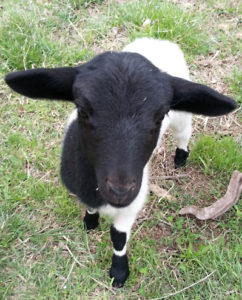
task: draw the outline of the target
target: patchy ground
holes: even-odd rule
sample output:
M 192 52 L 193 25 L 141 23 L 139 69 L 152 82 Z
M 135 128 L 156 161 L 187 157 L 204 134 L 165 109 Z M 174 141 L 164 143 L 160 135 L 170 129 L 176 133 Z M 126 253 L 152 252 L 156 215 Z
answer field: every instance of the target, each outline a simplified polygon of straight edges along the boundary
M 166 133 L 159 152 L 153 155 L 151 167 L 151 181 L 168 191 L 173 199 L 159 199 L 152 194 L 134 226 L 129 248 L 131 276 L 122 290 L 112 290 L 108 272 L 112 250 L 109 234 L 110 221 L 102 217 L 99 230 L 87 235 L 83 229 L 82 220 L 85 210 L 62 186 L 58 176 L 60 148 L 66 117 L 73 108 L 71 104 L 32 101 L 18 96 L 7 89 L 4 82 L 0 79 L 0 113 L 3 121 L 0 130 L 0 173 L 2 179 L 0 183 L 0 299 L 181 299 L 241 299 L 241 201 L 231 210 L 217 220 L 200 221 L 190 216 L 179 216 L 178 212 L 182 206 L 193 204 L 203 207 L 216 201 L 226 191 L 231 169 L 216 169 L 209 161 L 198 162 L 191 156 L 186 167 L 175 171 L 173 162 L 175 147 L 170 132 Z M 151 36 L 169 39 L 179 42 L 184 50 L 190 69 L 192 80 L 207 84 L 221 92 L 236 98 L 240 107 L 230 115 L 218 118 L 193 117 L 193 136 L 190 148 L 192 152 L 201 135 L 208 134 L 221 141 L 230 136 L 237 147 L 241 146 L 241 5 L 239 0 L 213 1 L 190 1 L 182 0 L 163 2 L 157 0 L 149 1 L 84 1 L 71 0 L 30 2 L 23 0 L 17 1 L 13 7 L 11 0 L 5 0 L 0 8 L 0 68 L 2 76 L 10 70 L 44 66 L 77 65 L 106 50 L 118 50 L 130 40 L 138 36 Z M 225 152 L 237 167 L 241 166 L 238 155 Z

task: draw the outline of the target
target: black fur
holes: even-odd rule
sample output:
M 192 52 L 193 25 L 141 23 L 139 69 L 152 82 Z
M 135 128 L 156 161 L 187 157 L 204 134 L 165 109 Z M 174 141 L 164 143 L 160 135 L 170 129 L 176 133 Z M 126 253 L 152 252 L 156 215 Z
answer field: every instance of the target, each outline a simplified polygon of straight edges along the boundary
M 120 251 L 123 249 L 126 243 L 127 236 L 125 232 L 121 232 L 116 229 L 112 224 L 110 230 L 110 231 L 112 243 L 115 250 Z
M 158 138 L 160 123 L 165 114 L 168 110 L 169 100 L 172 94 L 171 88 L 165 84 L 168 75 L 161 72 L 148 61 L 138 54 L 122 53 L 107 53 L 97 57 L 92 61 L 81 67 L 73 88 L 76 104 L 79 109 L 80 115 L 79 122 L 82 126 L 81 138 L 85 152 L 95 171 L 99 189 L 104 200 L 117 207 L 126 206 L 135 198 L 139 191 L 142 179 L 143 168 L 149 159 L 156 144 Z M 121 197 L 107 187 L 107 181 L 111 181 L 116 186 L 126 186 L 135 181 L 135 188 L 128 190 L 126 194 Z M 162 99 L 161 103 L 157 102 L 157 98 Z M 153 86 L 158 86 L 154 91 Z
M 130 272 L 129 271 L 128 260 L 127 255 L 119 256 L 118 256 L 114 254 L 112 258 L 112 263 L 110 271 L 110 277 L 113 278 L 114 278 L 112 286 L 121 288 L 124 284 L 124 283 L 128 277 Z
M 94 229 L 98 226 L 99 222 L 98 219 L 99 221 L 99 214 L 98 212 L 93 214 L 89 214 L 87 210 L 86 209 L 86 213 L 84 219 L 84 225 L 87 231 Z
M 61 163 L 61 176 L 64 183 L 69 190 L 76 195 L 77 195 L 80 200 L 88 206 L 94 208 L 101 206 L 105 203 L 100 194 L 97 190 L 97 182 L 94 169 L 93 168 L 86 157 L 80 142 L 79 135 L 78 121 L 74 121 L 68 129 L 63 145 Z
M 186 163 L 186 161 L 189 155 L 189 151 L 185 151 L 185 150 L 177 148 L 176 151 L 174 160 L 175 166 L 175 168 L 178 168 L 184 166 Z
M 14 90 L 19 93 L 32 98 L 38 98 L 59 99 L 73 101 L 72 89 L 73 83 L 77 74 L 77 69 L 65 67 L 66 68 L 44 69 L 35 69 L 23 71 L 13 72 L 6 75 L 5 80 L 8 85 Z
M 217 92 L 209 87 L 199 84 L 195 83 L 176 77 L 172 77 L 171 81 L 174 93 L 172 102 L 171 109 L 178 110 L 183 110 L 189 112 L 200 114 L 208 116 L 219 116 L 225 114 L 234 110 L 237 106 L 236 102 L 232 99 Z

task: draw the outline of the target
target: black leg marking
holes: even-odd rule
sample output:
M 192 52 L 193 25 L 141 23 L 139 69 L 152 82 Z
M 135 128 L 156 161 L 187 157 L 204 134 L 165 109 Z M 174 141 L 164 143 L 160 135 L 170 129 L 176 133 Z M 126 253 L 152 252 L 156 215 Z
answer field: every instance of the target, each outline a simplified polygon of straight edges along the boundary
M 114 249 L 118 251 L 121 251 L 124 247 L 126 243 L 126 234 L 125 232 L 121 232 L 116 229 L 113 225 L 111 225 L 110 234 L 111 234 L 111 238 L 113 245 Z
M 185 150 L 177 148 L 176 151 L 174 160 L 175 166 L 175 168 L 178 168 L 184 166 L 186 163 L 186 161 L 189 155 L 189 151 L 185 151 Z
M 98 221 L 99 217 L 99 213 L 98 212 L 93 214 L 89 214 L 87 210 L 86 209 L 86 213 L 84 219 L 84 225 L 87 231 L 93 229 L 94 229 L 98 226 L 99 222 Z
M 125 282 L 128 277 L 130 272 L 129 273 L 128 259 L 126 254 L 122 256 L 118 256 L 114 254 L 112 258 L 112 263 L 110 271 L 110 277 L 115 279 L 114 280 L 112 284 L 114 288 L 115 287 L 119 287 L 119 288 L 123 286 Z
M 117 253 L 113 255 L 112 259 L 112 263 L 110 271 L 110 278 L 114 278 L 113 285 L 115 287 L 121 287 L 123 286 L 126 279 L 128 278 L 129 274 L 128 259 L 126 254 L 122 255 L 123 256 L 116 255 Z M 127 240 L 127 235 L 125 232 L 121 232 L 116 229 L 112 224 L 111 226 L 110 231 L 112 243 L 113 243 L 114 251 L 122 251 L 124 248 L 126 244 Z

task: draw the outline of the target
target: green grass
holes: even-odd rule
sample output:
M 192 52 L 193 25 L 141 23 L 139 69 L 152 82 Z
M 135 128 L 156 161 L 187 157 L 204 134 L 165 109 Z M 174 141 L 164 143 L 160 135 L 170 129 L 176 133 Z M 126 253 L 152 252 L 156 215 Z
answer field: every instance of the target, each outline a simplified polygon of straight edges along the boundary
M 242 70 L 236 67 L 235 66 L 232 76 L 232 80 L 228 80 L 230 81 L 230 88 L 233 94 L 233 95 L 237 101 L 240 106 L 242 105 Z
M 185 11 L 174 4 L 170 2 L 156 0 L 152 1 L 143 1 L 129 1 L 121 7 L 116 18 L 119 26 L 123 24 L 127 27 L 132 38 L 143 36 L 152 36 L 156 38 L 172 40 L 178 43 L 188 52 L 192 54 L 204 54 L 208 53 L 209 49 L 208 36 L 202 29 L 200 25 L 201 23 L 205 23 L 206 19 L 205 13 L 199 16 L 189 11 Z M 144 23 L 149 20 L 148 24 Z
M 207 53 L 209 49 L 208 37 L 201 28 L 200 23 L 204 22 L 205 16 L 197 16 L 192 13 L 186 12 L 181 9 L 172 3 L 156 1 L 149 2 L 139 1 L 128 2 L 121 5 L 112 4 L 111 7 L 101 6 L 97 18 L 90 16 L 83 5 L 83 1 L 70 1 L 66 0 L 59 1 L 43 2 L 29 7 L 29 1 L 23 0 L 19 1 L 14 1 L 14 6 L 10 1 L 5 1 L 3 8 L 0 12 L 2 21 L 0 25 L 0 49 L 2 64 L 1 69 L 5 72 L 14 69 L 30 68 L 35 66 L 70 65 L 85 60 L 93 56 L 92 45 L 100 39 L 106 36 L 113 26 L 118 26 L 134 39 L 136 36 L 152 36 L 158 38 L 169 39 L 178 42 L 190 54 Z M 152 21 L 150 25 L 142 27 L 142 25 L 147 18 Z M 102 2 L 100 1 L 88 1 L 87 6 L 92 4 Z M 112 8 L 112 14 L 109 13 Z
M 31 9 L 27 9 L 29 1 L 22 1 L 17 1 L 13 6 L 11 2 L 6 1 L 2 11 L 2 21 L 0 25 L 1 54 L 1 58 L 3 62 L 1 69 L 5 72 L 14 69 L 21 69 L 39 66 L 65 65 L 69 65 L 74 63 L 91 57 L 93 52 L 83 48 L 83 41 L 77 38 L 73 46 L 70 41 L 70 35 L 76 35 L 71 30 L 70 25 L 77 17 L 75 12 L 71 6 L 67 6 L 63 3 L 65 10 L 61 9 L 54 4 L 54 1 L 50 3 L 35 5 Z
M 4 0 L 0 12 L 0 161 L 0 299 L 147 299 L 158 298 L 182 291 L 169 299 L 239 299 L 241 295 L 241 201 L 230 211 L 216 221 L 211 220 L 204 222 L 178 215 L 181 206 L 202 201 L 208 203 L 223 195 L 233 169 L 241 169 L 241 149 L 238 143 L 238 137 L 201 137 L 193 148 L 187 169 L 178 171 L 195 174 L 201 171 L 205 183 L 201 183 L 201 189 L 195 192 L 186 189 L 194 178 L 188 177 L 178 182 L 172 191 L 178 198 L 177 202 L 157 201 L 152 194 L 149 200 L 143 222 L 135 224 L 128 249 L 131 273 L 123 289 L 115 290 L 111 288 L 111 280 L 108 275 L 112 252 L 109 230 L 110 221 L 102 218 L 99 230 L 87 235 L 82 224 L 84 209 L 64 188 L 59 177 L 59 160 L 65 121 L 74 105 L 60 102 L 36 101 L 24 98 L 10 91 L 3 82 L 3 76 L 10 70 L 47 66 L 78 65 L 94 56 L 96 49 L 120 49 L 124 44 L 138 36 L 150 36 L 169 39 L 180 44 L 190 62 L 195 65 L 200 56 L 214 55 L 214 50 L 218 47 L 235 56 L 239 54 L 239 43 L 230 47 L 230 40 L 235 42 L 232 31 L 229 36 L 214 29 L 215 43 L 208 33 L 210 21 L 216 15 L 219 23 L 232 16 L 239 17 L 238 3 L 227 1 L 224 10 L 229 14 L 220 14 L 219 9 L 215 7 L 216 1 L 209 1 L 206 16 L 199 8 L 201 1 L 195 6 L 183 6 L 184 1 L 179 5 L 172 1 L 80 1 L 76 0 L 48 1 Z M 241 74 L 236 67 L 234 73 L 228 75 L 227 87 L 239 102 Z M 171 188 L 174 182 L 164 181 L 164 188 Z M 149 217 L 147 213 L 152 202 L 156 201 Z M 210 274 L 202 283 L 188 287 Z M 147 19 L 151 20 L 150 24 L 142 26 Z M 113 36 L 113 26 L 118 34 Z M 196 68 L 198 79 L 200 70 Z
M 242 8 L 241 2 L 239 2 L 228 0 L 206 0 L 202 1 L 205 2 L 214 9 L 217 13 L 226 15 L 231 16 L 237 16 L 240 12 Z
M 205 174 L 210 176 L 214 176 L 215 172 L 219 172 L 223 177 L 224 173 L 225 173 L 231 176 L 234 170 L 238 170 L 242 173 L 242 152 L 241 145 L 235 142 L 233 138 L 231 137 L 217 138 L 209 136 L 202 136 L 196 143 L 195 147 L 192 149 L 191 158 L 190 156 L 191 161 L 199 165 L 203 168 Z

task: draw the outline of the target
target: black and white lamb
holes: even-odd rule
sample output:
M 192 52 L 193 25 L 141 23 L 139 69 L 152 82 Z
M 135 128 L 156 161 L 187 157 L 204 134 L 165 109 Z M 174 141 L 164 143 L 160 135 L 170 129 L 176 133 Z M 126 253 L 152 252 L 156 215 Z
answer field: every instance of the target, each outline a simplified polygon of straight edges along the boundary
M 137 215 L 144 205 L 148 191 L 148 171 L 149 159 L 168 126 L 172 127 L 177 143 L 177 147 L 175 155 L 175 168 L 184 165 L 188 156 L 188 144 L 192 131 L 191 122 L 193 113 L 209 116 L 218 116 L 229 113 L 236 108 L 236 102 L 232 99 L 221 94 L 206 86 L 189 81 L 189 72 L 182 52 L 178 45 L 167 41 L 144 38 L 136 40 L 124 48 L 122 52 L 106 52 L 95 57 L 90 61 L 78 67 L 55 68 L 49 69 L 44 68 L 10 73 L 5 77 L 6 82 L 12 89 L 21 94 L 33 98 L 44 98 L 70 101 L 74 103 L 76 107 L 69 119 L 66 129 L 61 160 L 61 177 L 67 188 L 73 193 L 86 205 L 85 226 L 87 230 L 94 229 L 98 226 L 99 213 L 113 216 L 113 222 L 111 226 L 111 238 L 114 250 L 110 272 L 110 276 L 114 279 L 112 285 L 122 287 L 129 274 L 128 260 L 126 250 L 131 228 Z

